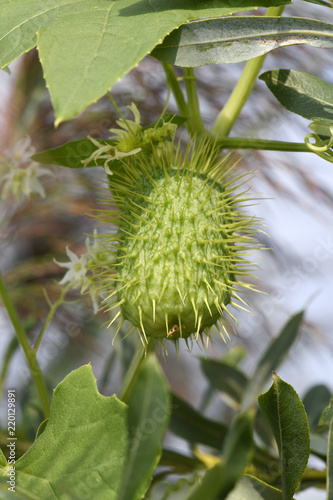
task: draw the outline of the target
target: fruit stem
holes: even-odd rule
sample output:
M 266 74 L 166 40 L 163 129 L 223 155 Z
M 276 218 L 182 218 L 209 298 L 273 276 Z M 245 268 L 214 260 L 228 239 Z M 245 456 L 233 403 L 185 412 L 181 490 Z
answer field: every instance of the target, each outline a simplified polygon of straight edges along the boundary
M 30 372 L 35 384 L 42 406 L 44 417 L 48 419 L 50 411 L 50 402 L 49 397 L 39 364 L 36 358 L 36 354 L 32 348 L 13 303 L 10 298 L 4 281 L 0 271 L 0 296 L 5 307 L 14 329 L 18 340 L 24 352 L 29 368 Z
M 202 120 L 199 107 L 199 102 L 197 92 L 196 78 L 193 68 L 184 68 L 184 77 L 186 89 L 188 100 L 188 119 L 190 131 L 192 135 L 194 134 L 201 135 L 205 130 Z
M 150 339 L 145 347 L 141 345 L 134 355 L 129 367 L 124 378 L 122 385 L 118 394 L 118 398 L 127 404 L 131 391 L 132 387 L 134 383 L 141 366 L 144 360 L 146 359 L 147 353 L 153 350 L 155 345 L 155 341 Z
M 267 54 L 263 54 L 246 62 L 242 75 L 233 90 L 227 102 L 219 114 L 211 130 L 211 133 L 219 137 L 223 137 L 228 136 L 252 90 L 263 63 Z M 278 7 L 271 7 L 267 9 L 265 16 L 277 17 L 283 13 L 284 6 L 280 6 Z
M 164 62 L 161 62 L 162 65 L 165 72 L 167 78 L 167 82 L 171 89 L 173 93 L 180 113 L 184 118 L 188 118 L 189 114 L 188 106 L 187 105 L 182 91 L 172 65 Z M 186 121 L 187 128 L 189 125 Z
M 34 353 L 36 354 L 44 334 L 48 326 L 52 320 L 57 309 L 63 302 L 66 294 L 69 288 L 69 286 L 62 290 L 58 299 L 54 304 L 51 304 L 47 297 L 47 300 L 50 306 L 50 310 L 48 315 L 39 334 L 35 344 L 33 348 Z

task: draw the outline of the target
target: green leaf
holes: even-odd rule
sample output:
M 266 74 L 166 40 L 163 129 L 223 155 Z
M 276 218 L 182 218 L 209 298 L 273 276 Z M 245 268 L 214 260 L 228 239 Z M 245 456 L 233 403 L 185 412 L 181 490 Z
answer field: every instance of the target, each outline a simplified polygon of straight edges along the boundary
M 215 499 L 217 495 L 221 498 L 225 497 L 233 487 L 238 478 L 242 473 L 249 462 L 253 451 L 253 442 L 252 438 L 254 413 L 251 409 L 250 411 L 241 415 L 234 421 L 229 430 L 223 448 L 223 460 L 208 470 L 195 490 L 190 493 L 185 500 L 206 500 Z
M 327 437 L 320 434 L 312 432 L 311 434 L 310 432 L 311 453 L 312 453 L 320 458 L 325 461 L 326 461 L 327 453 Z
M 15 487 L 15 491 L 14 495 L 13 492 L 7 489 L 10 485 L 6 482 L 6 480 L 5 479 L 0 477 L 0 495 L 1 500 L 13 500 L 14 497 L 15 499 L 16 500 L 41 500 L 41 497 L 35 495 L 25 490 L 22 491 L 22 489 L 16 485 Z
M 279 69 L 265 72 L 259 78 L 264 81 L 270 90 L 283 106 L 288 110 L 312 121 L 333 124 L 333 86 L 326 82 L 314 76 L 298 71 L 286 69 Z
M 75 116 L 106 93 L 114 84 L 140 62 L 169 32 L 192 19 L 222 16 L 250 9 L 290 3 L 286 0 L 201 0 L 170 0 L 166 1 L 136 0 L 13 0 L 0 0 L 0 67 L 6 66 L 23 53 L 37 45 L 46 81 L 56 113 L 56 124 Z
M 75 498 L 93 498 L 97 500 L 116 499 L 128 447 L 127 414 L 126 405 L 113 396 L 107 398 L 98 393 L 95 380 L 90 366 L 86 365 L 70 373 L 54 390 L 50 418 L 46 428 L 30 448 L 16 463 L 16 482 L 19 492 L 26 493 L 28 498 L 44 499 Z M 4 469 L 0 469 L 0 476 L 4 474 Z
M 188 441 L 192 444 L 201 443 L 216 449 L 222 449 L 223 442 L 228 428 L 224 425 L 206 418 L 197 411 L 190 405 L 182 399 L 174 394 L 172 394 L 172 410 L 169 428 L 175 434 Z
M 180 453 L 170 450 L 163 449 L 159 464 L 161 466 L 173 467 L 173 473 L 184 474 L 192 471 L 199 467 L 203 467 L 203 463 L 199 459 L 186 456 Z
M 257 411 L 254 425 L 255 431 L 258 435 L 258 436 L 262 441 L 267 449 L 271 451 L 275 456 L 276 449 L 275 440 L 270 427 L 260 408 L 258 408 Z
M 6 467 L 7 465 L 7 461 L 4 454 L 2 450 L 0 448 L 0 467 Z
M 92 153 L 98 149 L 96 145 L 90 140 L 86 138 L 75 141 L 70 141 L 61 146 L 34 154 L 31 159 L 37 162 L 49 165 L 57 165 L 75 169 L 80 168 L 85 168 L 81 161 L 86 159 L 92 155 Z M 161 118 L 160 118 L 153 124 L 143 128 L 144 131 L 150 128 L 160 128 L 166 123 L 172 123 L 180 127 L 186 120 L 184 117 L 173 114 L 166 114 Z M 88 167 L 104 166 L 106 160 L 98 158 L 96 161 L 92 160 L 87 166 Z M 95 139 L 101 146 L 106 145 L 117 146 L 117 142 L 111 139 L 107 140 L 103 140 Z M 112 161 L 112 170 L 114 170 L 115 165 L 119 165 L 120 161 Z
M 242 62 L 267 53 L 280 47 L 298 44 L 304 44 L 319 48 L 333 48 L 333 25 L 315 20 L 297 17 L 238 16 L 219 19 L 213 19 L 197 21 L 184 25 L 174 31 L 163 40 L 162 44 L 157 46 L 152 53 L 153 56 L 162 61 L 184 67 L 196 67 L 211 64 L 234 63 Z
M 255 477 L 248 475 L 243 475 L 237 483 L 235 488 L 232 491 L 226 498 L 226 500 L 282 500 L 282 491 L 271 486 Z
M 37 430 L 36 435 L 36 439 L 43 433 L 47 426 L 49 419 L 50 418 L 48 418 L 41 422 Z
M 240 362 L 245 358 L 247 354 L 247 350 L 245 346 L 241 345 L 236 345 L 228 350 L 222 359 L 223 363 L 227 364 L 231 366 L 237 367 Z
M 32 160 L 49 165 L 57 165 L 76 169 L 77 168 L 83 168 L 83 165 L 81 161 L 87 159 L 92 153 L 98 149 L 89 139 L 81 139 L 79 140 L 69 142 L 61 146 L 35 154 L 31 158 Z M 89 167 L 104 166 L 105 160 L 98 158 L 96 162 L 93 161 L 86 166 Z M 96 140 L 102 145 L 110 144 L 110 146 L 115 145 L 115 142 L 111 140 Z
M 255 414 L 255 410 L 251 409 L 244 413 L 239 415 L 233 423 L 228 432 L 223 448 L 223 457 L 226 463 L 226 484 L 223 485 L 222 491 L 225 496 L 228 493 L 244 470 L 250 460 L 254 450 L 253 439 L 253 426 Z
M 330 420 L 328 439 L 327 456 L 327 500 L 333 500 L 333 419 Z
M 292 499 L 294 493 L 301 479 L 307 464 L 310 451 L 310 442 L 309 431 L 306 413 L 303 404 L 299 398 L 293 387 L 282 380 L 273 372 L 273 383 L 270 389 L 266 393 L 261 395 L 258 399 L 260 407 L 270 425 L 279 449 L 283 500 L 288 500 Z
M 322 140 L 326 140 L 330 138 L 331 134 L 329 128 L 330 125 L 328 124 L 317 122 L 313 122 L 308 125 L 311 130 L 315 132 L 315 134 L 319 136 Z
M 316 428 L 318 424 L 323 411 L 331 395 L 329 390 L 326 386 L 322 384 L 318 384 L 310 388 L 302 399 L 307 414 L 309 426 L 310 430 Z M 333 414 L 333 408 L 332 410 L 332 416 Z
M 201 368 L 208 379 L 212 387 L 216 389 L 226 396 L 229 402 L 231 399 L 231 406 L 237 409 L 242 398 L 247 381 L 246 376 L 241 371 L 234 367 L 222 362 L 201 358 Z
M 225 465 L 222 461 L 211 468 L 207 470 L 207 471 L 195 487 L 190 490 L 189 494 L 183 497 L 186 500 L 202 500 L 203 498 L 206 500 L 212 500 L 216 498 L 219 493 L 221 489 L 226 476 L 225 469 Z
M 333 418 L 333 395 L 332 395 L 329 401 L 329 402 L 328 406 L 324 409 L 321 415 L 319 420 L 318 425 L 322 426 L 323 425 L 329 425 L 331 421 Z
M 300 326 L 304 315 L 304 310 L 295 315 L 285 324 L 278 337 L 271 342 L 259 361 L 255 370 L 254 374 L 250 380 L 242 402 L 242 411 L 246 410 L 251 406 L 255 405 L 258 397 L 264 388 L 273 370 L 276 370 L 288 352 L 293 343 L 297 337 L 300 330 Z
M 128 421 L 130 440 L 130 445 L 118 500 L 138 500 L 143 498 L 150 485 L 153 473 L 161 457 L 161 443 L 169 421 L 170 411 L 170 393 L 165 378 L 155 355 L 150 355 L 143 364 L 132 387 L 128 401 Z
M 318 5 L 324 6 L 332 9 L 333 7 L 333 5 L 330 3 L 323 0 L 304 0 L 304 1 Z

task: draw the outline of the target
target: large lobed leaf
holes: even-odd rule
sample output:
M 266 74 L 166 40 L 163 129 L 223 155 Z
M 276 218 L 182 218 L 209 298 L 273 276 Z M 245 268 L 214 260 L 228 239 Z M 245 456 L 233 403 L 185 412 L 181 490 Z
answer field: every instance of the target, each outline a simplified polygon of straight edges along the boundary
M 310 452 L 310 441 L 309 430 L 306 413 L 302 402 L 293 388 L 273 373 L 273 383 L 270 389 L 259 397 L 258 401 L 261 409 L 269 423 L 275 438 L 279 450 L 281 474 L 281 479 L 283 495 L 283 500 L 291 500 L 296 489 L 301 479 L 307 464 Z
M 290 3 L 289 0 L 111 0 L 14 0 L 0 0 L 0 68 L 4 67 L 21 55 L 37 45 L 46 81 L 56 113 L 56 123 L 72 118 L 98 99 L 147 55 L 174 29 L 192 19 L 224 16 L 237 12 L 255 8 Z
M 156 58 L 169 63 L 185 67 L 196 67 L 209 64 L 234 63 L 242 62 L 267 53 L 280 47 L 298 44 L 304 44 L 320 48 L 333 48 L 333 25 L 310 19 L 295 17 L 288 18 L 259 16 L 243 16 L 241 17 L 228 17 L 221 19 L 215 19 L 196 21 L 185 25 L 174 31 L 163 40 L 162 44 L 157 46 L 151 54 Z
M 310 120 L 317 122 L 321 122 L 333 124 L 333 85 L 330 84 L 316 77 L 309 74 L 293 70 L 285 69 L 278 69 L 265 72 L 258 77 L 264 81 L 270 90 L 283 106 L 288 110 Z
M 55 389 L 52 402 L 50 418 L 44 431 L 25 454 L 16 463 L 16 479 L 17 491 L 29 499 L 92 498 L 96 500 L 116 499 L 120 486 L 126 458 L 128 443 L 127 416 L 127 406 L 114 396 L 105 397 L 98 393 L 91 367 L 86 365 L 70 373 Z M 0 476 L 6 477 L 6 468 L 0 468 Z

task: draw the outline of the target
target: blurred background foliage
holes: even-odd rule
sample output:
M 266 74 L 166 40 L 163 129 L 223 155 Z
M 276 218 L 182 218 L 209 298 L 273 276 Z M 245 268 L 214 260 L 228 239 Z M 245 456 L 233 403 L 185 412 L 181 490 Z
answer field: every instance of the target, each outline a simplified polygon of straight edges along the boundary
M 269 295 L 248 295 L 253 312 L 252 316 L 237 313 L 239 327 L 226 346 L 217 334 L 206 350 L 208 359 L 236 359 L 246 373 L 253 370 L 260 355 L 288 317 L 303 307 L 307 309 L 301 337 L 291 351 L 279 374 L 296 388 L 307 407 L 311 406 L 314 393 L 325 401 L 333 391 L 332 339 L 331 335 L 333 284 L 332 247 L 327 259 L 316 261 L 314 255 L 315 247 L 333 234 L 333 186 L 331 166 L 312 154 L 245 151 L 237 168 L 243 173 L 255 170 L 250 181 L 252 192 L 266 198 L 250 210 L 264 219 L 269 237 L 262 236 L 263 243 L 269 248 L 259 261 L 260 289 Z M 0 261 L 10 293 L 32 341 L 36 338 L 50 307 L 48 301 L 55 303 L 61 292 L 58 283 L 65 272 L 52 260 L 66 261 L 66 246 L 79 255 L 85 251 L 85 238 L 97 227 L 88 213 L 98 207 L 105 174 L 103 168 L 73 170 L 49 166 L 54 175 L 45 179 L 46 198 L 33 197 L 30 201 L 17 202 L 10 198 L 0 204 Z M 109 317 L 104 313 L 94 314 L 89 295 L 80 296 L 79 291 L 70 291 L 56 314 L 43 339 L 38 358 L 51 390 L 68 372 L 91 360 L 100 391 L 106 395 L 116 393 L 138 343 L 137 335 L 131 335 L 120 341 L 120 335 L 112 345 L 112 328 L 107 328 Z M 37 152 L 88 136 L 106 139 L 118 116 L 108 97 L 104 97 L 78 117 L 54 129 L 54 115 L 36 51 L 30 51 L 13 64 L 11 76 L 2 72 L 0 82 L 6 96 L 1 105 L 1 125 L 0 142 L 2 151 L 13 148 L 17 141 L 28 135 Z M 195 345 L 190 356 L 181 345 L 179 360 L 172 345 L 167 356 L 161 356 L 161 363 L 173 391 L 211 418 L 226 422 L 235 414 L 228 400 L 211 387 L 201 370 L 199 358 L 206 354 Z M 28 370 L 6 316 L 3 312 L 0 316 L 1 340 L 1 359 L 0 388 L 16 388 L 23 407 L 20 417 L 18 451 L 23 453 L 34 439 L 36 429 L 42 418 L 38 400 L 28 375 Z M 307 132 L 305 120 L 288 114 L 273 98 L 262 82 L 258 82 L 233 131 L 233 136 L 302 141 Z M 164 72 L 157 61 L 150 56 L 112 88 L 112 94 L 125 116 L 129 116 L 128 104 L 136 102 L 145 126 L 159 118 L 167 97 Z M 240 75 L 243 64 L 229 66 L 207 66 L 196 70 L 201 110 L 205 124 L 211 125 Z M 284 66 L 305 71 L 332 82 L 331 53 L 300 46 L 272 52 L 267 58 L 264 69 Z M 170 449 L 183 449 L 184 443 L 169 432 L 166 441 Z M 171 97 L 168 112 L 176 112 L 176 106 Z M 6 439 L 5 433 L 0 433 L 0 445 Z M 315 384 L 320 385 L 312 392 L 305 393 Z M 307 14 L 310 18 L 312 6 L 306 6 Z M 179 78 L 182 70 L 176 68 Z

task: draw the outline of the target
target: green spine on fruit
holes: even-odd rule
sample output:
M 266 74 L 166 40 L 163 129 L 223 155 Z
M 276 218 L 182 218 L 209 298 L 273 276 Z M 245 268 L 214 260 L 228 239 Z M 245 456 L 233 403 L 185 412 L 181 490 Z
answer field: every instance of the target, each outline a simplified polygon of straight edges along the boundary
M 118 227 L 118 231 L 107 239 L 106 244 L 114 254 L 115 262 L 112 273 L 102 276 L 103 291 L 113 303 L 109 309 L 120 307 L 113 319 L 127 320 L 138 329 L 142 342 L 147 343 L 149 338 L 162 341 L 166 339 L 176 341 L 180 338 L 188 339 L 193 333 L 196 339 L 227 316 L 234 318 L 227 308 L 228 304 L 236 305 L 235 300 L 242 300 L 237 293 L 240 289 L 253 287 L 238 280 L 236 276 L 247 275 L 253 264 L 245 258 L 248 251 L 258 246 L 253 235 L 257 219 L 248 217 L 241 212 L 241 207 L 249 198 L 237 188 L 237 179 L 230 180 L 229 174 L 233 167 L 229 158 L 216 160 L 207 143 L 196 150 L 189 145 L 185 154 L 181 154 L 179 146 L 172 145 L 167 153 L 159 158 L 141 155 L 120 163 L 109 178 L 109 184 L 115 205 L 112 210 L 103 212 L 103 220 L 108 219 Z M 226 331 L 222 320 L 222 328 Z

